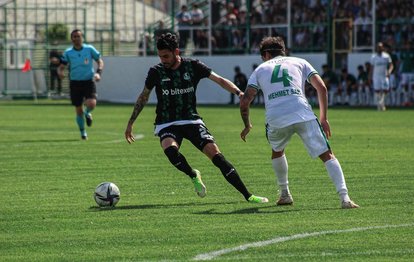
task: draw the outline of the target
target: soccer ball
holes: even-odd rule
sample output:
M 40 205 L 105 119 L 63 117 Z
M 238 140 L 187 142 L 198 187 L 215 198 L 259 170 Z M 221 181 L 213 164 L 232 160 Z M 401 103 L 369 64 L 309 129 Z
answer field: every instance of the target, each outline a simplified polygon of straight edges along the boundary
M 119 189 L 114 183 L 110 182 L 103 182 L 96 187 L 94 194 L 94 199 L 99 206 L 102 207 L 113 207 L 117 204 L 120 199 L 120 191 Z

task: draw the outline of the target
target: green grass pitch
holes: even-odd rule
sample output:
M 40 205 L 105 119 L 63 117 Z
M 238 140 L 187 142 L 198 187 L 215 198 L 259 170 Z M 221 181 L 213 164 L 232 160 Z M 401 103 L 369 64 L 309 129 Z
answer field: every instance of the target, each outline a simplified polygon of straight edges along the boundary
M 255 106 L 250 111 L 254 126 L 245 143 L 238 137 L 243 126 L 237 107 L 200 106 L 199 110 L 224 155 L 235 167 L 251 192 L 269 198 L 270 203 L 260 205 L 247 203 L 238 192 L 228 184 L 214 165 L 187 141 L 183 143 L 182 152 L 193 167 L 201 171 L 209 194 L 203 199 L 198 198 L 189 179 L 171 166 L 160 148 L 158 138 L 153 136 L 154 106 L 146 106 L 137 121 L 134 130 L 139 139 L 131 146 L 126 142 L 123 133 L 134 106 L 99 104 L 94 112 L 94 124 L 88 129 L 89 141 L 81 141 L 76 127 L 74 109 L 67 101 L 60 102 L 2 101 L 0 107 L 0 261 L 191 261 L 195 260 L 238 261 L 414 261 L 414 111 L 393 109 L 380 113 L 373 109 L 330 109 L 329 116 L 333 135 L 330 144 L 344 171 L 351 198 L 360 205 L 360 209 L 342 210 L 333 186 L 320 159 L 311 159 L 297 136 L 293 138 L 286 151 L 289 164 L 290 187 L 295 201 L 294 206 L 280 207 L 274 206 L 278 193 L 270 160 L 270 149 L 264 136 L 264 108 Z M 122 198 L 115 209 L 98 209 L 92 197 L 95 186 L 104 181 L 111 181 L 119 186 Z

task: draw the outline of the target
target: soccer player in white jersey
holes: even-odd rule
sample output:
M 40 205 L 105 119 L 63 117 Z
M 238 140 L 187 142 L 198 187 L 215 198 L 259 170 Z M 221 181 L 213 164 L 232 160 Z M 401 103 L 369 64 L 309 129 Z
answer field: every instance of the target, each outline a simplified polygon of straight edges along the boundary
M 380 111 L 385 111 L 386 109 L 385 104 L 385 100 L 386 96 L 389 91 L 390 87 L 389 77 L 394 68 L 392 62 L 390 55 L 384 51 L 384 46 L 382 42 L 378 42 L 376 49 L 376 53 L 371 57 L 371 67 L 369 75 L 370 82 L 374 90 L 374 99 L 377 105 L 377 109 Z
M 253 72 L 248 81 L 248 85 L 240 103 L 241 116 L 245 126 L 240 135 L 245 142 L 252 125 L 249 115 L 249 107 L 259 90 L 263 91 L 266 111 L 266 135 L 272 150 L 272 164 L 281 192 L 277 205 L 293 205 L 293 199 L 288 186 L 288 163 L 284 150 L 293 134 L 298 133 L 312 158 L 319 157 L 324 163 L 328 173 L 334 184 L 339 195 L 342 208 L 359 208 L 350 198 L 341 166 L 332 151 L 327 140 L 331 135 L 327 112 L 328 101 L 327 94 L 327 89 L 323 81 L 315 69 L 306 60 L 294 57 L 287 57 L 283 39 L 279 37 L 265 37 L 260 44 L 261 57 L 264 62 Z M 320 113 L 320 122 L 319 122 L 306 98 L 304 93 L 305 81 L 309 82 L 317 91 Z

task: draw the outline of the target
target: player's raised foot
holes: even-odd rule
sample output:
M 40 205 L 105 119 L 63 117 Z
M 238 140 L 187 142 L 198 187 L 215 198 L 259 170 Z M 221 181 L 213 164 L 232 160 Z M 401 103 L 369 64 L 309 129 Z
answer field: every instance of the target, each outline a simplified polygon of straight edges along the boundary
M 92 124 L 93 120 L 92 115 L 91 113 L 87 113 L 86 115 L 85 113 L 85 118 L 87 126 L 90 127 Z
M 341 206 L 344 209 L 359 208 L 360 206 L 355 203 L 351 200 L 347 201 L 342 201 Z
M 285 195 L 281 195 L 276 203 L 276 205 L 293 205 L 293 199 L 291 195 L 292 194 L 289 194 Z
M 252 195 L 248 198 L 248 202 L 253 203 L 266 203 L 270 201 L 265 197 L 263 197 Z
M 200 171 L 196 170 L 194 170 L 196 174 L 196 177 L 192 178 L 193 184 L 194 184 L 195 192 L 196 192 L 198 196 L 202 198 L 206 196 L 206 192 L 207 192 L 206 188 L 202 181 L 201 176 L 201 175 Z

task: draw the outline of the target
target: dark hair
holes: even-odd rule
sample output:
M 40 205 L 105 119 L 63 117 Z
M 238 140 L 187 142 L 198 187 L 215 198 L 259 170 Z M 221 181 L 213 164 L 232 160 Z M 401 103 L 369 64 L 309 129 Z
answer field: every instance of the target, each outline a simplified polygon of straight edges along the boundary
M 72 39 L 73 34 L 77 32 L 83 33 L 82 32 L 80 29 L 74 29 L 71 33 L 70 35 Z
M 171 33 L 165 33 L 160 36 L 157 41 L 157 49 L 160 50 L 169 49 L 167 50 L 173 51 L 178 48 L 178 40 L 176 35 Z
M 273 58 L 280 55 L 285 56 L 286 54 L 285 44 L 283 39 L 282 38 L 278 36 L 279 37 L 264 37 L 259 46 L 261 55 L 264 56 L 265 52 L 269 52 Z

